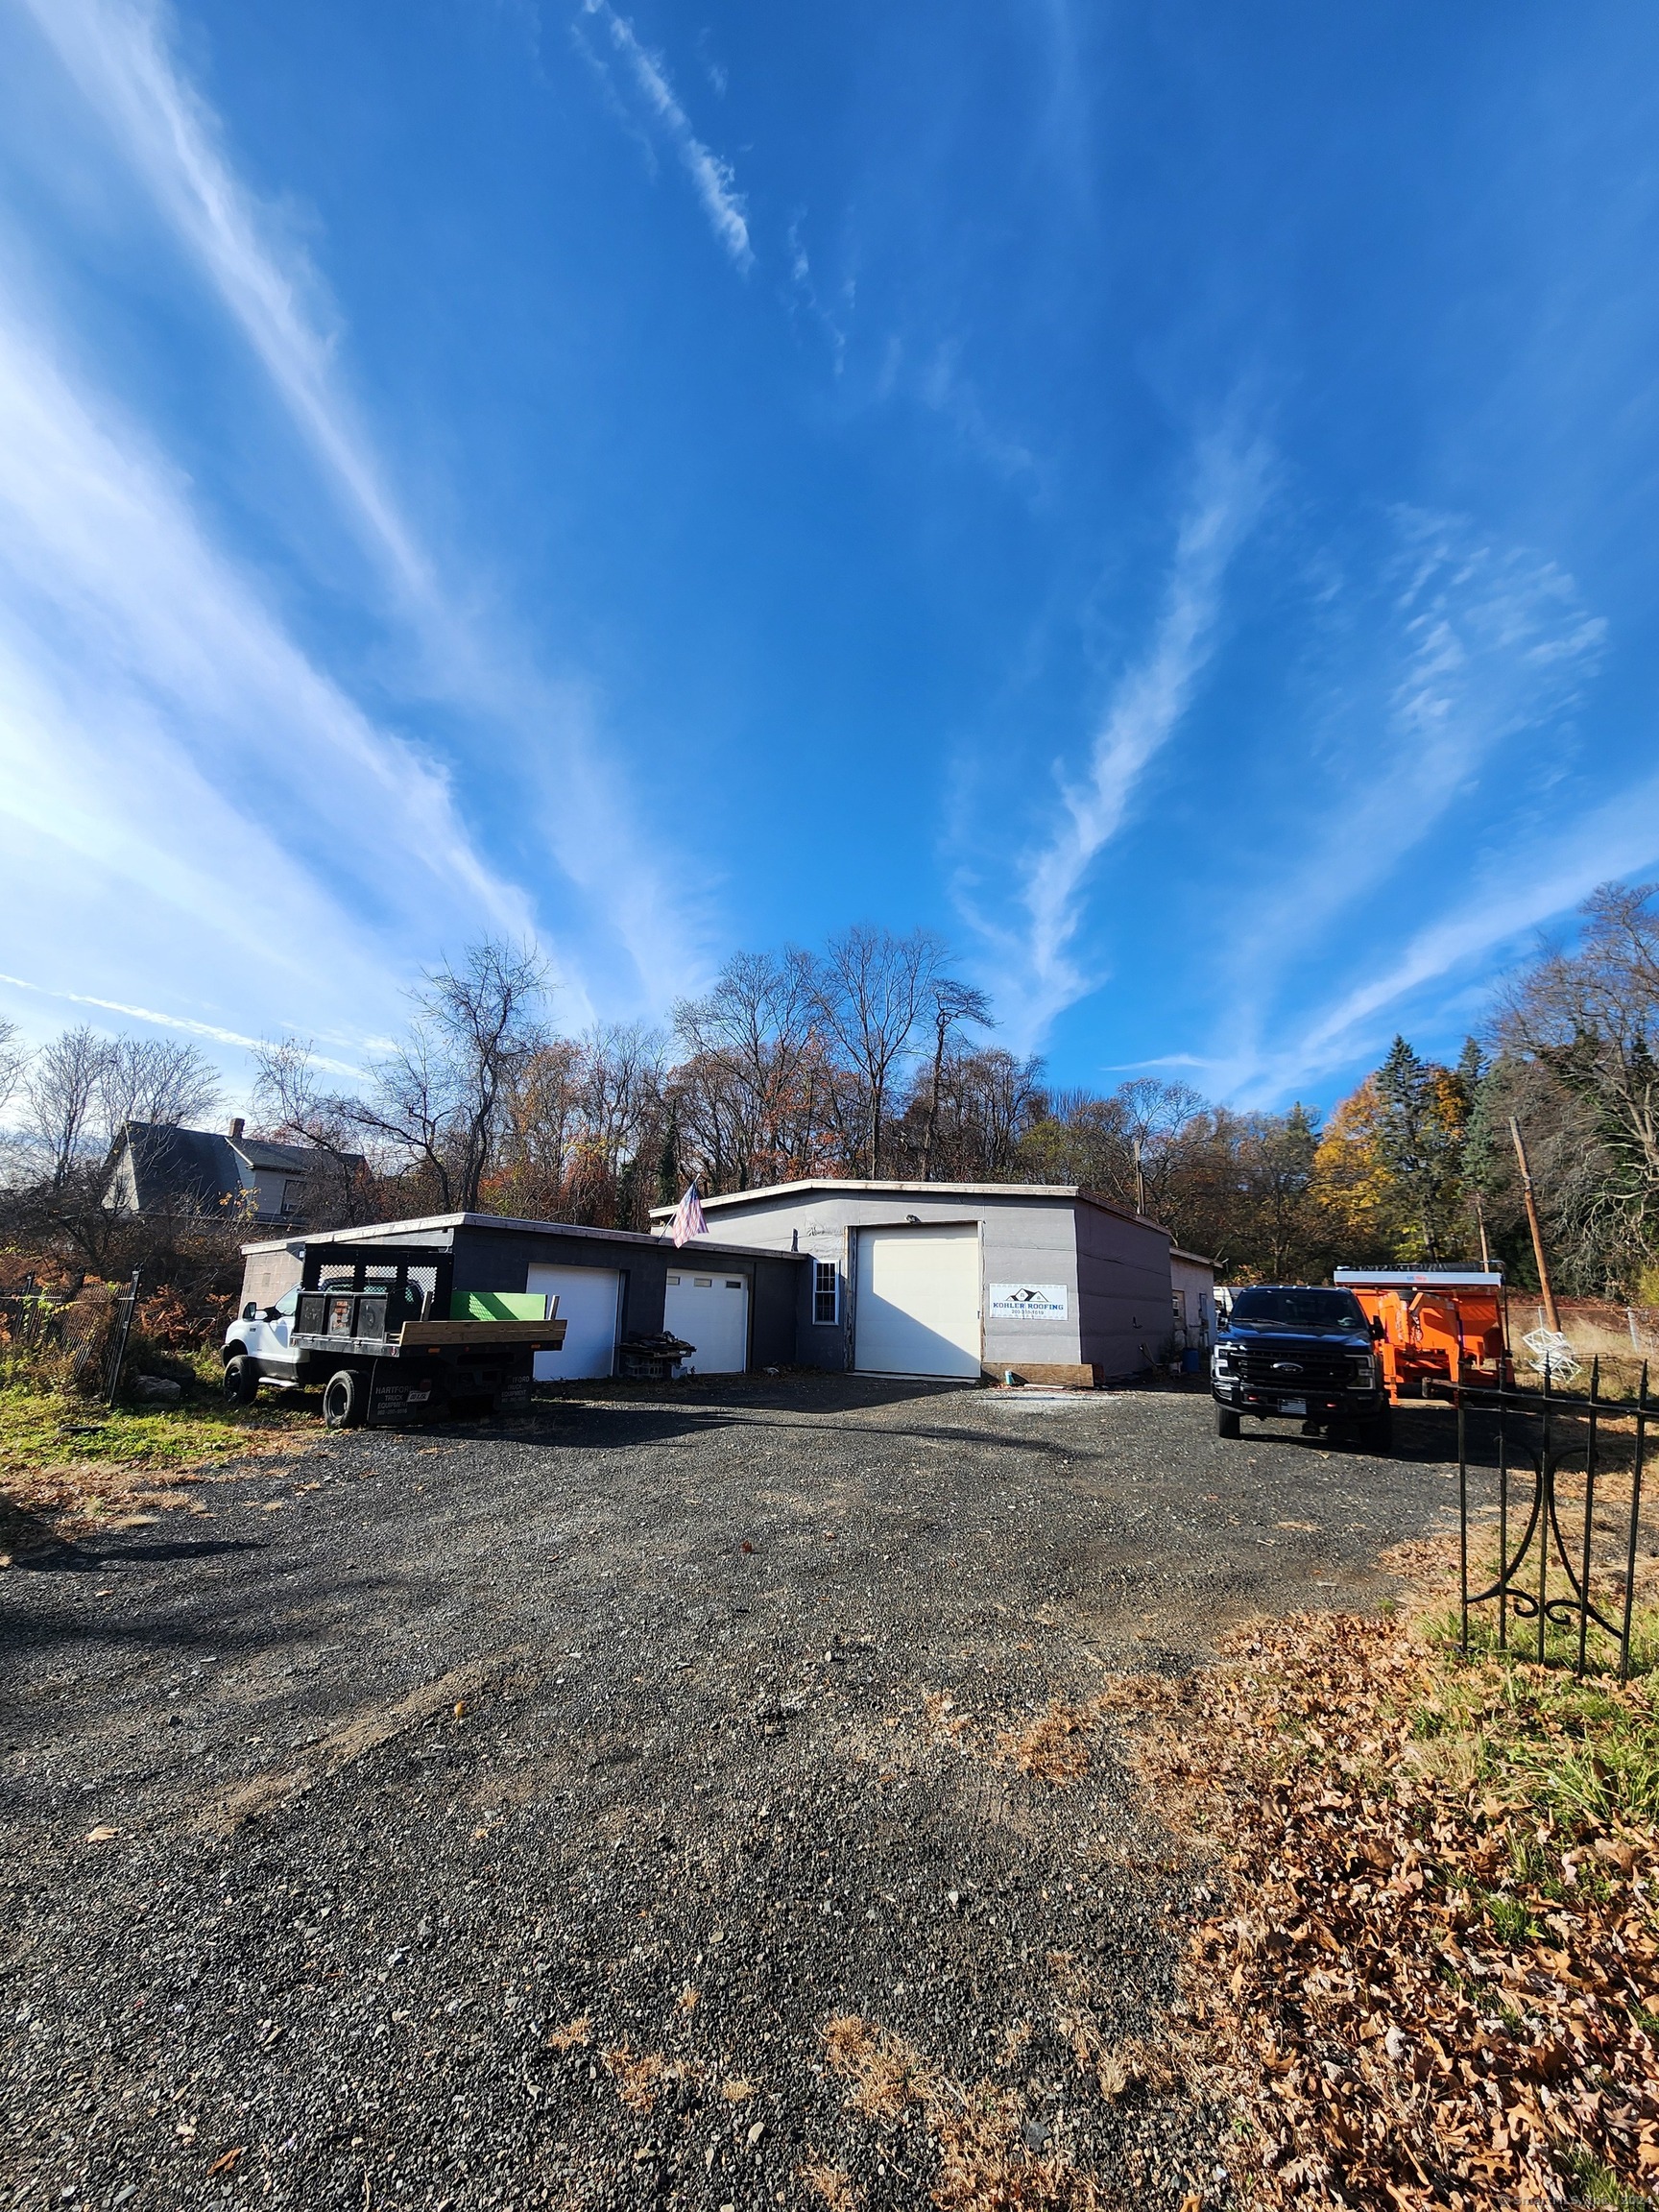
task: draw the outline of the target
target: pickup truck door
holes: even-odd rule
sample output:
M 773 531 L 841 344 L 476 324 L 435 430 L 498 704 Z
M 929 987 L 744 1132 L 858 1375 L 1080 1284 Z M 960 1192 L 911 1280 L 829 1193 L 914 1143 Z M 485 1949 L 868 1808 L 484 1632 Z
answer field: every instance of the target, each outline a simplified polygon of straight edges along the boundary
M 259 1361 L 262 1370 L 276 1372 L 292 1371 L 298 1366 L 298 1355 L 290 1349 L 290 1337 L 300 1291 L 295 1287 L 286 1292 L 274 1308 L 261 1309 L 257 1318 L 244 1325 L 243 1331 L 250 1354 Z

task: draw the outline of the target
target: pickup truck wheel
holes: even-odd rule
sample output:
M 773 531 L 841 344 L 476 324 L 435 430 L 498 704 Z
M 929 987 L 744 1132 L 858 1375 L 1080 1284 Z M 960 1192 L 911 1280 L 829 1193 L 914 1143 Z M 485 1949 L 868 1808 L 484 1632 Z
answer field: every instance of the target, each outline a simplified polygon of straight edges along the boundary
M 224 1396 L 228 1404 L 246 1406 L 253 1403 L 257 1395 L 258 1370 L 255 1361 L 246 1355 L 239 1354 L 227 1360 L 222 1381 Z
M 1366 1424 L 1363 1433 L 1367 1448 L 1378 1456 L 1391 1454 L 1393 1442 L 1392 1404 L 1385 1399 L 1379 1412 Z
M 325 1383 L 323 1398 L 323 1413 L 325 1426 L 331 1429 L 352 1428 L 361 1425 L 365 1416 L 366 1388 L 362 1379 L 352 1370 L 339 1370 Z
M 1238 1439 L 1241 1432 L 1240 1415 L 1237 1411 L 1217 1403 L 1215 1408 L 1215 1431 L 1220 1438 Z

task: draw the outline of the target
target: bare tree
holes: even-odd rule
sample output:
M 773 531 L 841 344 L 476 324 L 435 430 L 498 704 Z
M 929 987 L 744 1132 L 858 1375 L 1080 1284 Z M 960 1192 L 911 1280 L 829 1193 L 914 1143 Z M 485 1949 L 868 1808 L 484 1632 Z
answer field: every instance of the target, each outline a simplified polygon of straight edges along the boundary
M 200 1118 L 218 1105 L 221 1094 L 218 1071 L 194 1046 L 166 1040 L 121 1037 L 108 1040 L 99 1067 L 95 1093 L 97 1134 L 108 1144 L 114 1142 L 129 1121 L 180 1125 Z
M 277 1043 L 262 1043 L 254 1048 L 256 1114 L 276 1139 L 304 1145 L 317 1155 L 317 1166 L 307 1174 L 306 1215 L 312 1227 L 350 1227 L 369 1217 L 371 1184 L 353 1114 L 356 1103 L 322 1088 L 310 1044 L 290 1037 Z
M 945 947 L 933 933 L 919 929 L 901 939 L 885 929 L 858 925 L 831 940 L 824 955 L 809 968 L 813 999 L 822 1020 L 857 1083 L 860 1128 L 855 1159 L 872 1180 L 881 1177 L 888 1106 L 946 964 Z
M 538 1017 L 548 978 L 545 965 L 531 948 L 488 939 L 468 949 L 460 962 L 429 974 L 414 996 L 416 1014 L 404 1041 L 374 1067 L 372 1095 L 349 1108 L 355 1126 L 378 1139 L 430 1181 L 441 1211 L 475 1211 L 493 1158 L 514 1075 L 544 1040 Z
M 931 1014 L 934 1041 L 921 1158 L 922 1180 L 932 1180 L 941 1086 L 948 1049 L 960 1039 L 965 1026 L 994 1027 L 994 1019 L 987 994 L 948 974 L 936 974 L 930 981 Z
M 4 1114 L 20 1086 L 29 1059 L 29 1052 L 12 1022 L 0 1018 L 0 1115 Z
M 1551 951 L 1503 995 L 1494 1026 L 1502 1053 L 1535 1064 L 1561 1094 L 1563 1107 L 1551 1117 L 1571 1134 L 1561 1165 L 1573 1173 L 1551 1178 L 1565 1204 L 1564 1225 L 1578 1244 L 1606 1253 L 1608 1273 L 1627 1271 L 1652 1249 L 1659 1217 L 1659 884 L 1601 885 L 1580 908 L 1585 926 L 1576 951 Z
M 109 1041 L 84 1025 L 64 1031 L 35 1054 L 22 1082 L 28 1118 L 26 1134 L 37 1155 L 44 1178 L 55 1191 L 62 1189 L 93 1135 L 99 1093 Z
M 810 965 L 802 955 L 734 955 L 706 998 L 683 1001 L 674 1009 L 675 1038 L 686 1056 L 679 1072 L 678 1109 L 683 1132 L 700 1146 L 711 1169 L 710 1188 L 740 1190 L 785 1175 L 810 1146 L 822 1041 Z

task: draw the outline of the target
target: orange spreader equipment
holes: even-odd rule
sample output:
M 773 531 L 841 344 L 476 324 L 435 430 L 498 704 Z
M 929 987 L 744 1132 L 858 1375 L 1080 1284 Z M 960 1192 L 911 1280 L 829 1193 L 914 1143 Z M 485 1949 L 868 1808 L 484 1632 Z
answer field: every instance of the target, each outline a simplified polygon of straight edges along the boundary
M 1391 1400 L 1421 1396 L 1426 1381 L 1461 1382 L 1479 1387 L 1513 1386 L 1513 1371 L 1508 1343 L 1506 1295 L 1502 1272 L 1434 1269 L 1421 1270 L 1336 1268 L 1334 1284 L 1352 1290 L 1369 1318 L 1382 1325 L 1378 1349 Z

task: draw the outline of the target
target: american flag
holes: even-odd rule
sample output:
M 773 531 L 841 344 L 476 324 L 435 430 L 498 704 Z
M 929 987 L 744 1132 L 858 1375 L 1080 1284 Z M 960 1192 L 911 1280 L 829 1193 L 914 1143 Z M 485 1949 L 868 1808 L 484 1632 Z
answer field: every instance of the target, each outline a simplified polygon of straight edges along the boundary
M 683 1247 L 693 1236 L 703 1236 L 709 1233 L 695 1185 L 691 1184 L 687 1189 L 673 1214 L 670 1225 L 672 1240 L 676 1247 Z

